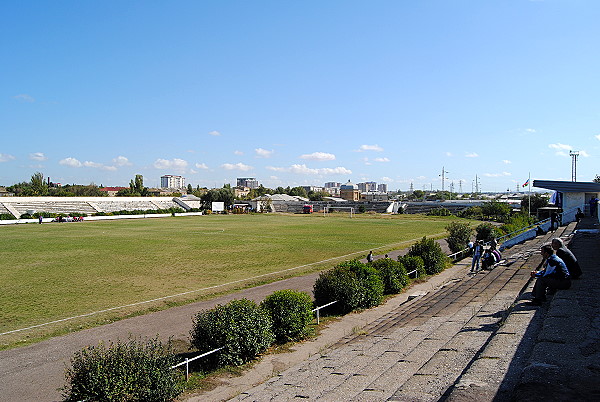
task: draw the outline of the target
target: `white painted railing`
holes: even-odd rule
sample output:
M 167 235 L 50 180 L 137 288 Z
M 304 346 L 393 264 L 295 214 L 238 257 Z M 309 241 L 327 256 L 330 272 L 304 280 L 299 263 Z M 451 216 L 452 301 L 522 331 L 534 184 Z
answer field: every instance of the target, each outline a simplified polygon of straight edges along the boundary
M 196 360 L 214 353 L 223 349 L 225 347 L 221 347 L 216 349 L 215 349 L 197 356 L 192 358 L 191 359 L 187 358 L 182 362 L 178 364 L 171 367 L 170 368 L 170 369 L 174 369 L 181 366 L 185 364 L 186 368 L 186 380 L 190 379 L 189 378 L 189 363 Z

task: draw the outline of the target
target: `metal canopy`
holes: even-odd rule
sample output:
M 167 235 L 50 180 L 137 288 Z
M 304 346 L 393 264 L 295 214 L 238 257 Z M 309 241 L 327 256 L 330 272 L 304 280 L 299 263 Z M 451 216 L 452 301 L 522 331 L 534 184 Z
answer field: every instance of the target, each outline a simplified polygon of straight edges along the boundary
M 561 181 L 539 180 L 533 180 L 533 187 L 543 188 L 560 192 L 565 193 L 595 193 L 600 192 L 600 183 L 590 182 L 583 182 Z

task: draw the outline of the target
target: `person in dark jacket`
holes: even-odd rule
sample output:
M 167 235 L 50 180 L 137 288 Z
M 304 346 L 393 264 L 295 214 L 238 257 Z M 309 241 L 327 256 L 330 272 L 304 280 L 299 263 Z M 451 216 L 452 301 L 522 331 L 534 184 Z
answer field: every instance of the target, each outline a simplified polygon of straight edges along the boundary
M 543 269 L 539 271 L 532 271 L 531 276 L 537 278 L 532 293 L 533 297 L 531 302 L 535 305 L 541 305 L 546 299 L 546 293 L 547 289 L 551 291 L 569 289 L 571 285 L 570 275 L 567 267 L 563 260 L 556 256 L 551 245 L 544 245 L 541 249 L 541 254 L 544 260 L 543 265 Z
M 563 243 L 562 239 L 558 238 L 553 238 L 551 244 L 552 248 L 554 249 L 556 254 L 559 258 L 563 260 L 566 265 L 572 279 L 577 279 L 582 275 L 582 271 L 576 257 L 574 255 Z

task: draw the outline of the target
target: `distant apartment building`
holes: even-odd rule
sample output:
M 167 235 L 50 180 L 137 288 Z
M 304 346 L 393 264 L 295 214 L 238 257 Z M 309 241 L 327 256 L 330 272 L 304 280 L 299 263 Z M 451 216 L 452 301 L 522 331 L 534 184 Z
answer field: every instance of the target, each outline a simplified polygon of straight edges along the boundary
M 255 189 L 259 187 L 259 183 L 257 179 L 255 178 L 237 178 L 237 187 L 241 187 L 239 188 L 246 187 L 251 189 Z
M 179 189 L 183 189 L 185 186 L 185 178 L 181 176 L 171 175 L 163 175 L 165 176 L 161 176 L 161 188 Z
M 324 185 L 325 188 L 337 188 L 341 187 L 341 183 L 337 182 L 326 182 Z
M 357 185 L 360 192 L 373 192 L 377 191 L 377 183 L 375 182 L 366 182 L 362 183 L 358 183 Z
M 306 191 L 307 195 L 309 192 L 313 192 L 317 193 L 326 191 L 324 187 L 312 186 L 302 186 L 302 188 Z
M 387 193 L 388 189 L 387 184 L 379 184 L 377 187 L 377 191 L 383 193 Z

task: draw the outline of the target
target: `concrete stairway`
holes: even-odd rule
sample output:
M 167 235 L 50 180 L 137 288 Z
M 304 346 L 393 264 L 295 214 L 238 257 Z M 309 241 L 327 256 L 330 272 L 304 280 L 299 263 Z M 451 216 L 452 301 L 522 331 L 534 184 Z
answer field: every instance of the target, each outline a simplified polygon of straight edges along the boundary
M 555 233 L 539 237 L 505 252 L 509 264 L 474 276 L 465 275 L 464 279 L 451 282 L 437 290 L 402 304 L 385 316 L 347 337 L 320 354 L 315 355 L 303 363 L 287 370 L 260 385 L 237 396 L 234 400 L 253 401 L 275 400 L 279 401 L 305 399 L 332 401 L 431 401 L 447 398 L 496 334 L 516 301 L 530 282 L 529 272 L 540 261 L 540 257 L 524 258 L 536 253 L 540 245 L 554 237 L 573 229 L 571 224 Z

